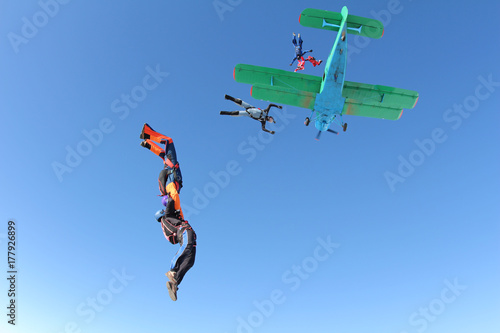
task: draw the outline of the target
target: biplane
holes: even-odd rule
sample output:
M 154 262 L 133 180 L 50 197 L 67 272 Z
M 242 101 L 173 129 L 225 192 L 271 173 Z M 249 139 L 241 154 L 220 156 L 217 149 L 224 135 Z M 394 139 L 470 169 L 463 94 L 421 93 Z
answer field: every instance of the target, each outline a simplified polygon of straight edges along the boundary
M 346 132 L 347 124 L 343 120 L 343 115 L 350 115 L 395 120 L 400 118 L 404 109 L 412 109 L 418 101 L 418 93 L 414 91 L 379 85 L 375 85 L 346 81 L 345 77 L 347 50 L 347 33 L 377 39 L 383 36 L 384 28 L 380 21 L 348 14 L 348 8 L 343 6 L 341 13 L 308 8 L 302 11 L 299 18 L 300 24 L 304 26 L 338 32 L 333 47 L 325 64 L 325 69 L 322 77 L 276 69 L 244 64 L 235 65 L 233 76 L 237 82 L 252 84 L 251 95 L 256 99 L 305 108 L 312 110 L 311 115 L 305 119 L 304 125 L 308 126 L 311 120 L 315 118 L 315 127 L 319 130 L 316 137 L 319 141 L 321 133 L 326 131 L 339 134 L 329 127 L 334 122 Z

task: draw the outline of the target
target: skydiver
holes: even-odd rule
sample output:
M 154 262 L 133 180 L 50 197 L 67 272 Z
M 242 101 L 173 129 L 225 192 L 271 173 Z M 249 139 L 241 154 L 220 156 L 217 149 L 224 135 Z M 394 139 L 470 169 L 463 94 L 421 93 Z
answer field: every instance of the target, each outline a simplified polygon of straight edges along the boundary
M 225 95 L 225 99 L 230 100 L 239 105 L 245 108 L 245 111 L 220 111 L 220 115 L 243 116 L 248 116 L 260 122 L 262 126 L 262 130 L 271 134 L 275 134 L 275 131 L 271 131 L 265 128 L 266 121 L 272 123 L 276 123 L 273 117 L 268 115 L 271 107 L 275 107 L 281 109 L 283 107 L 273 104 L 269 104 L 267 108 L 263 110 L 259 108 L 253 106 L 245 102 L 240 99 L 227 95 Z
M 166 238 L 173 244 L 180 244 L 181 247 L 172 261 L 170 269 L 166 274 L 169 280 L 167 283 L 170 297 L 175 301 L 177 297 L 178 286 L 182 280 L 185 274 L 194 264 L 196 249 L 196 235 L 187 221 L 184 220 L 184 216 L 180 204 L 179 193 L 182 186 L 182 176 L 177 159 L 175 147 L 172 139 L 155 131 L 146 123 L 143 126 L 140 137 L 143 141 L 140 145 L 150 150 L 162 159 L 164 164 L 164 169 L 160 172 L 158 180 L 162 199 L 162 204 L 166 207 L 165 210 L 158 211 L 155 215 L 156 220 L 161 223 L 163 232 Z M 154 142 L 166 145 L 164 150 Z
M 302 39 L 299 32 L 298 37 L 298 44 L 297 41 L 296 35 L 294 32 L 292 42 L 295 47 L 295 56 L 290 64 L 291 67 L 295 60 L 299 61 L 298 62 L 297 68 L 293 71 L 295 72 L 298 70 L 303 70 L 304 68 L 305 61 L 309 61 L 315 67 L 321 64 L 322 60 L 317 61 L 314 57 L 310 56 L 309 56 L 305 59 L 304 60 L 304 55 L 309 52 L 313 52 L 313 50 L 310 50 L 303 52 L 302 47 L 303 40 Z
M 173 301 L 177 301 L 177 293 L 178 287 L 187 272 L 195 264 L 196 248 L 196 234 L 190 224 L 181 217 L 180 211 L 175 209 L 175 203 L 170 196 L 164 196 L 161 202 L 165 205 L 165 209 L 157 211 L 154 218 L 161 224 L 164 235 L 170 243 L 181 245 L 171 262 L 170 270 L 166 274 L 169 280 L 166 284 L 170 296 Z
M 179 194 L 183 184 L 181 171 L 177 159 L 175 147 L 172 138 L 166 136 L 155 131 L 146 123 L 143 126 L 141 133 L 140 138 L 144 140 L 140 145 L 150 150 L 157 155 L 163 160 L 164 166 L 163 170 L 160 173 L 158 179 L 161 196 L 169 196 L 175 201 L 175 209 L 179 210 L 182 218 L 184 217 L 180 204 Z M 163 149 L 154 142 L 165 144 L 165 149 Z

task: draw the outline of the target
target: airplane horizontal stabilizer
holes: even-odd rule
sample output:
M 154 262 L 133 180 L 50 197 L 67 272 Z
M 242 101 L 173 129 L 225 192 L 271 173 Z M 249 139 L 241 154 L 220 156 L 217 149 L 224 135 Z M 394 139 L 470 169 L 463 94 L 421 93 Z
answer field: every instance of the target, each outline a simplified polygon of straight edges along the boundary
M 304 26 L 309 27 L 333 31 L 339 31 L 340 26 L 342 19 L 342 14 L 337 12 L 309 8 L 304 10 L 303 10 L 299 17 L 299 23 Z M 384 30 L 384 25 L 378 20 L 348 14 L 347 19 L 347 33 L 378 39 L 383 36 Z

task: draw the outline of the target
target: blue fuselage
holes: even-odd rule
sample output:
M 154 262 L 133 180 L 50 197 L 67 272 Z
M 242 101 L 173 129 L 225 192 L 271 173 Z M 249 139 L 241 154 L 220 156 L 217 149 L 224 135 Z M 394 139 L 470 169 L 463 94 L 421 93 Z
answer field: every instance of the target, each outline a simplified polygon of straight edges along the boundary
M 346 6 L 342 10 L 342 21 L 332 50 L 325 65 L 325 70 L 322 82 L 320 93 L 316 95 L 314 109 L 316 116 L 315 127 L 320 131 L 326 131 L 337 115 L 341 116 L 344 105 L 346 99 L 342 97 L 342 91 L 344 84 L 346 65 L 347 46 L 346 35 L 346 23 L 348 14 Z M 325 22 L 324 24 L 329 24 Z

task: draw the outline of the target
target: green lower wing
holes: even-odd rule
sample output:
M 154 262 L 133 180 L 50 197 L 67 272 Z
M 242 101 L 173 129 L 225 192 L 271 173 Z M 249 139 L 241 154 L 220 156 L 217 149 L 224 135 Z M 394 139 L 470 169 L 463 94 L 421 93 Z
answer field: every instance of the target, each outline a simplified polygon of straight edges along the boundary
M 409 90 L 378 85 L 374 85 L 354 82 L 345 81 L 342 93 L 343 97 L 350 100 L 356 100 L 358 103 L 374 105 L 385 107 L 400 108 L 410 109 L 414 107 L 418 99 L 418 92 Z
M 355 102 L 357 101 L 352 101 L 346 100 L 343 110 L 342 115 L 350 115 L 367 117 L 384 119 L 393 120 L 397 120 L 401 117 L 403 110 L 402 108 L 395 108 L 385 107 L 373 105 L 368 105 Z
M 304 10 L 303 10 L 299 18 L 299 21 L 301 25 L 308 27 L 333 31 L 338 31 L 338 27 L 334 27 L 340 25 L 342 18 L 341 13 L 334 12 L 309 8 Z M 384 30 L 383 24 L 378 20 L 351 15 L 349 13 L 347 20 L 347 31 L 348 33 L 377 39 L 383 36 Z
M 321 77 L 286 71 L 278 69 L 242 64 L 235 65 L 234 74 L 234 78 L 237 82 L 258 85 L 266 85 L 274 87 L 290 89 L 291 90 L 318 93 L 321 87 Z
M 414 91 L 378 85 L 373 85 L 361 83 L 345 81 L 342 93 L 342 95 L 346 100 L 343 111 L 343 114 L 377 118 L 395 120 L 400 118 L 404 108 L 408 109 L 412 109 L 415 105 L 418 99 L 418 93 Z
M 287 88 L 264 85 L 254 85 L 251 90 L 251 94 L 253 98 L 272 102 L 279 104 L 283 104 L 300 107 L 302 108 L 313 109 L 315 103 L 316 93 L 309 92 L 305 91 L 301 91 L 297 92 L 296 90 Z

